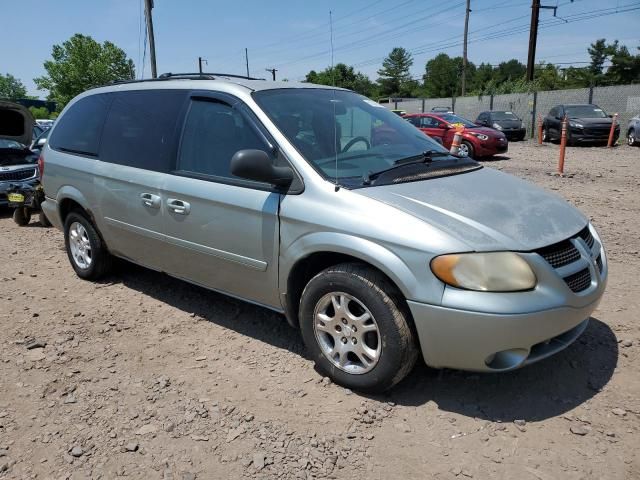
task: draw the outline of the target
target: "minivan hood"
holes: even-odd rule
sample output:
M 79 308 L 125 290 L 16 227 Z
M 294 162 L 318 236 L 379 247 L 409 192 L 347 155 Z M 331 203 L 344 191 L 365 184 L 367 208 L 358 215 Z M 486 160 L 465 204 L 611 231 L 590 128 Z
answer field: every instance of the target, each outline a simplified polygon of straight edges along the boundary
M 8 101 L 0 101 L 0 138 L 9 140 L 13 140 L 27 146 L 31 144 L 33 132 L 33 126 L 35 121 L 30 111 L 22 105 Z
M 471 250 L 484 251 L 500 250 L 529 251 L 558 242 L 576 234 L 588 223 L 587 218 L 563 199 L 532 184 L 496 170 L 486 167 L 476 171 L 415 182 L 369 187 L 356 190 L 356 192 L 395 207 L 420 219 L 467 244 Z

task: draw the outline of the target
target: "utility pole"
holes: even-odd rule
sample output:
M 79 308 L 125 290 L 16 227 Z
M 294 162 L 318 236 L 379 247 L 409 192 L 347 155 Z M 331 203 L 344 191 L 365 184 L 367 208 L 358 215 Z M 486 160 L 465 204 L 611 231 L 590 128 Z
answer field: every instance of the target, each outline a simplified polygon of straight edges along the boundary
M 526 77 L 527 81 L 533 81 L 534 77 L 535 58 L 537 42 L 537 37 L 539 21 L 539 13 L 540 9 L 549 9 L 554 10 L 554 17 L 556 16 L 557 10 L 557 6 L 545 6 L 541 5 L 540 0 L 532 0 L 532 8 L 529 45 L 527 67 Z
M 149 37 L 150 58 L 152 78 L 157 78 L 156 58 L 155 51 L 155 44 L 153 28 L 152 16 L 153 0 L 145 0 L 145 13 L 147 29 L 148 39 Z
M 468 33 L 469 15 L 471 11 L 470 6 L 470 0 L 466 0 L 466 10 L 464 30 L 463 58 L 463 66 L 461 82 L 461 96 L 465 97 L 466 85 L 466 75 L 468 59 L 467 52 L 468 37 Z
M 276 81 L 276 73 L 278 70 L 274 68 L 266 68 L 265 70 L 269 72 L 271 72 L 273 81 Z
M 245 48 L 245 52 L 246 68 L 247 78 L 251 77 L 250 76 L 249 68 L 248 55 L 248 50 L 249 49 Z
M 203 57 L 198 57 L 199 73 L 201 74 L 203 73 L 203 69 L 202 67 L 203 63 L 208 64 L 207 60 L 202 58 Z

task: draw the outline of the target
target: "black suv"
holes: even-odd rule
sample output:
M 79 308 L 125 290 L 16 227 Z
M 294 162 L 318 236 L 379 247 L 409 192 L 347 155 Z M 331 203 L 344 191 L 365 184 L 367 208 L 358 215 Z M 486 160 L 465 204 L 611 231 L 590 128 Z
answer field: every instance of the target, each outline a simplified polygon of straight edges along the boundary
M 566 116 L 569 122 L 567 129 L 567 144 L 592 143 L 607 143 L 612 123 L 612 117 L 606 114 L 604 110 L 593 104 L 574 104 L 572 105 L 558 105 L 551 109 L 549 113 L 543 120 L 543 141 L 561 140 L 562 120 Z M 614 133 L 614 143 L 618 139 L 620 132 L 620 127 L 618 122 L 616 122 Z
M 523 141 L 526 135 L 526 128 L 524 127 L 521 119 L 511 111 L 486 111 L 479 114 L 475 122 L 476 124 L 488 127 L 500 131 L 505 134 L 505 135 L 509 141 Z

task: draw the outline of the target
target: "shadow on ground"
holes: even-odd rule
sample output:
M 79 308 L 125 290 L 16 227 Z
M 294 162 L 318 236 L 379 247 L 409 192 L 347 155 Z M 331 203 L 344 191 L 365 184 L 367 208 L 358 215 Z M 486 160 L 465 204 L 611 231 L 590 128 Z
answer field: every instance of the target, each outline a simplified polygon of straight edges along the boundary
M 411 374 L 390 392 L 368 398 L 377 401 L 393 401 L 400 405 L 419 406 L 433 400 L 441 410 L 493 421 L 511 421 L 518 419 L 537 421 L 563 414 L 590 399 L 608 383 L 616 367 L 618 358 L 618 345 L 613 331 L 601 321 L 593 317 L 584 334 L 567 349 L 545 360 L 516 371 L 497 374 L 481 374 L 449 370 L 428 369 L 420 360 Z M 269 344 L 305 356 L 305 349 L 299 333 L 288 325 L 283 316 L 265 309 L 192 285 L 174 278 L 123 262 L 119 272 L 107 281 L 121 283 L 127 287 L 145 294 L 185 312 L 192 313 L 208 321 Z

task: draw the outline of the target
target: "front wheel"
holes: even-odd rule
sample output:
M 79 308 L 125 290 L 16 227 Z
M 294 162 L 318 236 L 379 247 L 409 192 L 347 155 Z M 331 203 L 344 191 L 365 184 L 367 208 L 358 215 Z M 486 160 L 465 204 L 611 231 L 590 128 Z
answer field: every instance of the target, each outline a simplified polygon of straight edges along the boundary
M 460 145 L 458 155 L 462 157 L 468 157 L 473 159 L 475 154 L 473 145 L 469 142 L 465 140 L 463 140 Z
M 380 273 L 363 265 L 352 263 L 347 263 L 330 267 L 316 275 L 306 286 L 302 295 L 299 314 L 301 330 L 304 341 L 318 369 L 339 385 L 356 390 L 374 392 L 387 390 L 404 378 L 411 370 L 417 358 L 417 348 L 409 314 L 397 289 Z
M 551 140 L 550 137 L 548 129 L 546 126 L 543 126 L 542 131 L 542 142 L 544 142 L 546 143 L 550 141 Z
M 627 142 L 629 146 L 633 146 L 638 144 L 638 138 L 636 137 L 636 133 L 634 129 L 630 129 L 628 133 L 627 140 Z
M 31 217 L 31 210 L 27 207 L 19 207 L 14 210 L 13 215 L 13 219 L 16 224 L 20 226 L 25 226 L 29 224 Z

